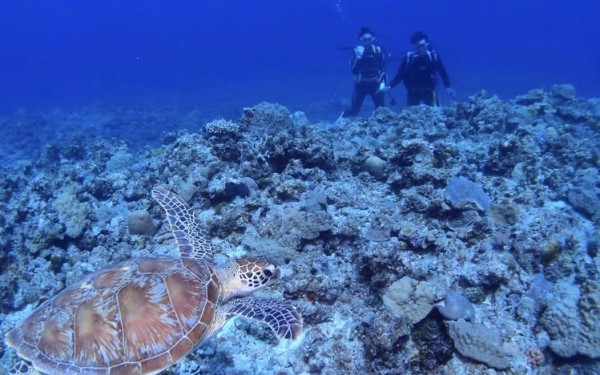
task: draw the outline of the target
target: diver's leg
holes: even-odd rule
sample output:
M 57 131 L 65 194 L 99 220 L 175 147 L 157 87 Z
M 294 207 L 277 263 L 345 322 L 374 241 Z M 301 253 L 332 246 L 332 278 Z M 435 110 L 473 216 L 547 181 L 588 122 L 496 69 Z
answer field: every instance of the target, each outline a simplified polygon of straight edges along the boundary
M 365 97 L 367 93 L 364 86 L 359 83 L 354 85 L 354 90 L 352 99 L 352 103 L 350 108 L 344 111 L 343 117 L 354 116 L 358 114 L 360 110 Z
M 437 99 L 435 90 L 434 88 L 430 90 L 423 90 L 422 92 L 421 99 L 423 104 L 430 106 L 437 106 Z
M 420 104 L 420 99 L 417 91 L 415 90 L 408 90 L 407 93 L 407 106 L 412 106 Z
M 438 97 L 437 89 L 434 88 L 432 91 L 433 103 L 434 106 L 440 106 L 439 95 Z

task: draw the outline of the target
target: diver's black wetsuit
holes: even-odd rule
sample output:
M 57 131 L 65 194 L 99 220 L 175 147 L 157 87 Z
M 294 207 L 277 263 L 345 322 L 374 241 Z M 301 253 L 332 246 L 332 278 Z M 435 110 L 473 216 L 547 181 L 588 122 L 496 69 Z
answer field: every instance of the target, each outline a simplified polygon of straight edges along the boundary
M 450 81 L 447 73 L 438 54 L 433 50 L 429 50 L 424 53 L 420 54 L 414 51 L 408 52 L 403 60 L 398 72 L 389 85 L 393 88 L 403 81 L 407 91 L 407 105 L 417 105 L 422 103 L 428 105 L 438 105 L 439 103 L 436 92 L 436 74 L 439 73 L 446 88 L 450 87 Z
M 382 46 L 374 43 L 360 44 L 354 48 L 351 59 L 351 70 L 354 77 L 354 87 L 351 108 L 344 110 L 343 117 L 353 116 L 359 113 L 361 107 L 365 97 L 370 94 L 376 108 L 385 105 L 385 91 L 377 92 L 383 82 L 383 88 L 387 83 L 387 77 L 385 71 L 385 67 L 388 57 Z

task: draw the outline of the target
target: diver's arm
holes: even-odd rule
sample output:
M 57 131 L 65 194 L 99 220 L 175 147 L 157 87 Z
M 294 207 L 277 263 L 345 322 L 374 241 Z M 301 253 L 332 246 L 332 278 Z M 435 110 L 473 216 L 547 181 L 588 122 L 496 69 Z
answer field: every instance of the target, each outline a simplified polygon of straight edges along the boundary
M 441 59 L 438 54 L 437 63 L 437 69 L 442 79 L 444 86 L 444 87 L 449 88 L 450 86 L 450 82 L 448 74 L 443 64 Z
M 394 77 L 390 83 L 390 87 L 393 88 L 399 84 L 404 79 L 406 75 L 407 65 L 407 58 L 403 59 L 402 63 L 397 73 Z
M 351 73 L 355 75 L 358 74 L 358 66 L 357 66 L 360 60 L 357 55 L 356 52 L 356 48 L 353 48 L 351 57 L 350 62 Z
M 392 60 L 392 55 L 389 51 L 385 46 L 379 45 L 381 49 L 383 62 L 384 66 L 389 62 Z
M 450 87 L 450 82 L 448 74 L 441 60 L 438 55 L 437 71 L 438 70 L 439 72 L 441 77 L 447 93 L 452 99 L 456 99 L 456 94 L 453 88 Z

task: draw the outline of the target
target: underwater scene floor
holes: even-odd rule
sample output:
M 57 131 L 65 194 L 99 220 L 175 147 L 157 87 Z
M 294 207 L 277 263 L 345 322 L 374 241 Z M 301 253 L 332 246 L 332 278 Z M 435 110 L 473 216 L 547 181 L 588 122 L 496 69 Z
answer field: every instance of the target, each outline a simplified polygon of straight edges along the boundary
M 1 120 L 5 139 L 0 154 L 0 333 L 3 337 L 35 308 L 83 276 L 127 259 L 155 255 L 178 257 L 177 245 L 162 207 L 150 196 L 153 188 L 162 186 L 175 192 L 194 209 L 213 250 L 217 266 L 239 257 L 266 256 L 281 268 L 280 281 L 253 294 L 292 304 L 301 313 L 304 329 L 298 340 L 279 340 L 266 325 L 241 317 L 229 321 L 222 330 L 163 373 L 177 374 L 600 374 L 600 100 L 577 97 L 572 86 L 558 85 L 547 91 L 534 90 L 505 102 L 482 91 L 462 102 L 440 107 L 379 108 L 365 117 L 313 122 L 308 114 L 266 101 L 240 110 L 236 120 L 216 119 L 210 110 L 151 110 L 135 107 L 101 106 L 39 114 L 19 113 Z M 8 370 L 18 359 L 13 348 L 0 344 L 0 366 Z

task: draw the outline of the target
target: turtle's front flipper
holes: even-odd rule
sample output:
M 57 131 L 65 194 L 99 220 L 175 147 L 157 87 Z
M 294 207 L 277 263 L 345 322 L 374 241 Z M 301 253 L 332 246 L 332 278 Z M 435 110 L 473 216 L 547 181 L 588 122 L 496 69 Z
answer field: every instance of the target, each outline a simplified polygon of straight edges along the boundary
M 41 375 L 40 371 L 35 370 L 33 366 L 28 362 L 22 360 L 18 362 L 8 371 L 8 375 Z
M 297 311 L 294 306 L 274 300 L 269 299 L 247 298 L 234 299 L 223 306 L 223 313 L 229 318 L 239 315 L 255 319 L 265 323 L 281 338 L 294 340 L 299 337 L 302 331 L 302 321 L 300 315 Z
M 174 193 L 162 187 L 155 187 L 152 191 L 152 196 L 161 206 L 165 210 L 170 227 L 179 247 L 180 256 L 184 258 L 188 257 L 205 260 L 212 264 L 212 250 L 203 228 L 195 213 L 187 203 L 180 197 Z

